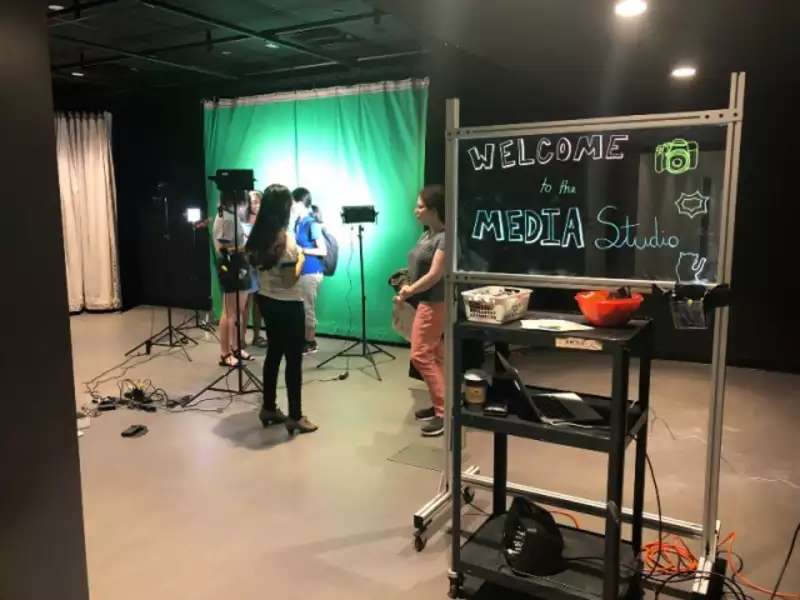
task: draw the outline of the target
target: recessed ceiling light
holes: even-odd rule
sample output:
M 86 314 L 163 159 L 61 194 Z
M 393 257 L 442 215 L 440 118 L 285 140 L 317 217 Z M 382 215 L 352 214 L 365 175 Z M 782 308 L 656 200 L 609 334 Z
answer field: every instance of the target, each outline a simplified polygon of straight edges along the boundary
M 696 74 L 696 68 L 692 66 L 686 65 L 682 65 L 674 68 L 671 73 L 671 76 L 675 78 L 684 79 L 694 77 Z
M 638 16 L 645 12 L 647 8 L 647 2 L 644 0 L 619 0 L 615 6 L 615 12 L 618 16 L 626 18 Z
M 265 44 L 266 47 L 270 49 L 278 49 L 280 46 L 276 43 L 271 41 L 267 41 Z
M 227 55 L 225 56 L 231 55 L 231 51 L 227 50 L 224 50 L 220 52 L 223 55 Z
M 72 76 L 80 78 L 84 77 L 86 75 L 82 72 L 78 71 L 74 71 L 70 73 Z
M 56 11 L 63 10 L 65 6 L 58 4 L 48 4 L 48 9 L 52 11 Z

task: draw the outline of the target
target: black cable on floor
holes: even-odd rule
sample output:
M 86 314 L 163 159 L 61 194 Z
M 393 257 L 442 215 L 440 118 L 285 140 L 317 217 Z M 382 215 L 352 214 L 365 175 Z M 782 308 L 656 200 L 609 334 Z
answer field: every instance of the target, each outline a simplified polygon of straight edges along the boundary
M 649 573 L 645 576 L 645 580 L 650 580 L 653 576 L 657 568 L 660 564 L 659 558 L 663 545 L 663 517 L 660 493 L 653 467 L 649 454 L 645 453 L 645 457 L 654 487 L 656 497 L 658 516 L 658 552 Z
M 798 532 L 800 532 L 800 521 L 794 531 L 794 533 L 785 560 L 774 588 L 770 596 L 769 600 L 773 600 L 778 592 L 780 586 L 794 549 L 798 536 Z

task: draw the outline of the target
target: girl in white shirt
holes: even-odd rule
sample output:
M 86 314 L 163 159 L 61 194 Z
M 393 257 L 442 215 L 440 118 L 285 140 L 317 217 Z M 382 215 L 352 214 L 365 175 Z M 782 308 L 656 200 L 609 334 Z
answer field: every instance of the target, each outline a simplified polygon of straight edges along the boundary
M 293 234 L 287 230 L 292 199 L 289 189 L 279 184 L 274 184 L 265 189 L 261 208 L 247 243 L 252 262 L 259 270 L 260 289 L 257 298 L 266 327 L 268 344 L 263 373 L 264 401 L 259 417 L 264 427 L 283 422 L 289 434 L 314 432 L 317 428 L 302 412 L 302 356 L 304 344 L 305 319 L 301 289 L 297 284 L 301 273 L 304 260 L 302 249 L 297 246 Z M 280 363 L 282 358 L 286 359 L 285 377 L 289 414 L 288 419 L 277 406 L 277 385 Z

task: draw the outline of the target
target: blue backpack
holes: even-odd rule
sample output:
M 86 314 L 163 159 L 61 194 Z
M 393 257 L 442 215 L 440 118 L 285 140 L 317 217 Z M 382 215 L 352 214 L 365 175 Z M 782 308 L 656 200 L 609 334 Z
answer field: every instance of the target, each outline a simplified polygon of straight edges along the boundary
M 326 256 L 320 257 L 322 265 L 322 271 L 324 276 L 333 276 L 336 270 L 338 261 L 338 244 L 335 238 L 327 229 L 323 224 L 321 229 L 326 245 Z M 310 227 L 314 217 L 307 216 L 297 221 L 295 228 L 296 235 L 300 232 L 301 227 Z

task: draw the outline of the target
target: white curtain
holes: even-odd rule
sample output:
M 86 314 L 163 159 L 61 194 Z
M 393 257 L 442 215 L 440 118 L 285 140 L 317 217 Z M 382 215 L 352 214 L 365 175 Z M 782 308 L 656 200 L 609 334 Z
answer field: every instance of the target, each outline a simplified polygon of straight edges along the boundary
M 115 309 L 121 307 L 117 245 L 117 221 L 116 190 L 111 147 L 111 114 L 57 113 L 55 118 L 57 154 L 69 305 L 71 313 L 86 309 Z

